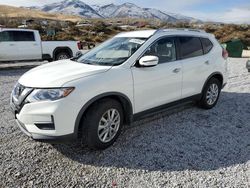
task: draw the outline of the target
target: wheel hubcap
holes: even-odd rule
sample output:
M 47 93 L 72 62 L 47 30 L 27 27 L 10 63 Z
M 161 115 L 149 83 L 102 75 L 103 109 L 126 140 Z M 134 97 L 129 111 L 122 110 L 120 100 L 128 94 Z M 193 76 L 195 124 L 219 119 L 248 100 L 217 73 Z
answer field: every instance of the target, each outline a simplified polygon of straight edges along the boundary
M 219 89 L 217 84 L 211 84 L 207 92 L 206 98 L 208 105 L 213 105 L 216 101 L 218 97 L 219 93 Z
M 57 58 L 59 59 L 57 60 L 68 59 L 68 56 L 66 55 L 61 55 Z
M 99 120 L 98 132 L 98 136 L 101 142 L 102 141 L 104 143 L 110 142 L 116 135 L 119 129 L 120 125 L 120 115 L 118 111 L 119 110 L 113 109 L 109 109 L 111 110 L 106 111 L 101 118 L 100 122 Z

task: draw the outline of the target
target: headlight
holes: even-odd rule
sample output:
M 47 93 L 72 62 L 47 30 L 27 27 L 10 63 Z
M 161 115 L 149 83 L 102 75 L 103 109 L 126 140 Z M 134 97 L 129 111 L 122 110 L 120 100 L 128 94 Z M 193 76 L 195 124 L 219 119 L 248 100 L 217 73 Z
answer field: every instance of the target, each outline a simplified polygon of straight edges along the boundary
M 71 87 L 69 88 L 65 88 L 47 89 L 34 89 L 31 93 L 27 98 L 26 101 L 29 102 L 46 101 L 54 101 L 65 97 L 69 95 L 69 94 L 75 89 Z

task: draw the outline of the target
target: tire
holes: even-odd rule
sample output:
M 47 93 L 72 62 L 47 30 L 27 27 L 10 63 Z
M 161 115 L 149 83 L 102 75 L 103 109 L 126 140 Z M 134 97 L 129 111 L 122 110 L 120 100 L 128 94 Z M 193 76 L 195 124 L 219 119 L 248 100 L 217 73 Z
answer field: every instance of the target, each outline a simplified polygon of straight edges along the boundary
M 204 89 L 203 88 L 202 96 L 201 100 L 199 102 L 199 106 L 204 109 L 211 109 L 216 106 L 217 103 L 219 98 L 222 86 L 222 84 L 219 80 L 215 78 L 211 78 L 207 83 Z
M 84 116 L 82 123 L 83 130 L 82 141 L 83 143 L 87 144 L 90 149 L 105 149 L 113 144 L 116 140 L 120 134 L 123 126 L 123 122 L 124 118 L 123 111 L 121 104 L 117 101 L 112 99 L 102 99 L 96 103 L 92 106 L 90 108 Z M 113 115 L 114 119 L 109 122 L 108 113 L 112 117 Z M 106 136 L 106 141 L 105 139 Z
M 64 51 L 62 52 L 60 52 L 56 54 L 55 59 L 55 60 L 59 60 L 68 59 L 71 57 L 69 53 Z

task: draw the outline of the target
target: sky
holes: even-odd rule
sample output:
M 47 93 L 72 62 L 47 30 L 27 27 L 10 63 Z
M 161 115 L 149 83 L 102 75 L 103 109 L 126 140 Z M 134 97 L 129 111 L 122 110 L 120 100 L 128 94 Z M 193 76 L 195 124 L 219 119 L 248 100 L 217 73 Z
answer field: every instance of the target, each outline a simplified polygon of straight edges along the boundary
M 250 23 L 250 0 L 132 0 L 81 0 L 90 5 L 99 4 L 103 5 L 104 4 L 114 3 L 115 4 L 121 4 L 126 2 L 130 2 L 145 8 L 156 8 L 161 10 L 165 12 L 169 12 L 182 14 L 186 16 L 191 16 L 195 18 L 204 20 L 205 21 L 214 21 L 232 23 Z M 3 4 L 15 6 L 39 6 L 50 3 L 62 1 L 63 0 L 0 0 L 0 4 Z

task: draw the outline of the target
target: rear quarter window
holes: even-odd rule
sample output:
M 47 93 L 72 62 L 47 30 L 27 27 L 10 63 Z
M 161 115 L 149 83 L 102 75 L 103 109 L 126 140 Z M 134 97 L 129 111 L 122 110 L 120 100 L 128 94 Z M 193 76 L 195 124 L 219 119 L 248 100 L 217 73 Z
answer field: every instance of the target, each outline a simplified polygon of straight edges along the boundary
M 207 38 L 201 38 L 201 40 L 203 48 L 204 54 L 205 54 L 209 53 L 212 49 L 213 47 L 213 43 Z
M 183 59 L 195 57 L 203 55 L 203 50 L 201 42 L 199 37 L 194 37 L 187 36 L 183 37 L 179 37 L 180 49 L 180 53 L 181 59 Z

